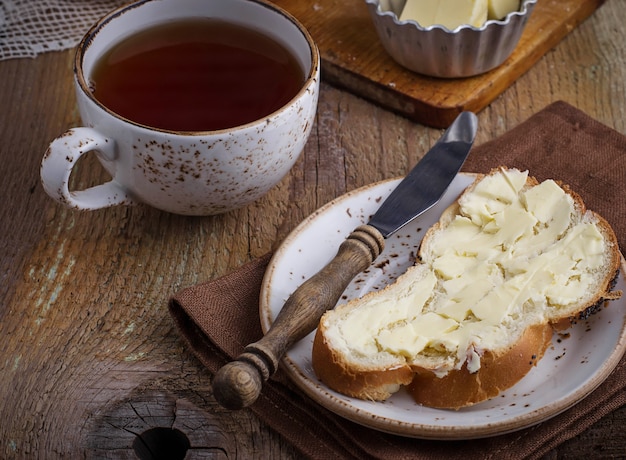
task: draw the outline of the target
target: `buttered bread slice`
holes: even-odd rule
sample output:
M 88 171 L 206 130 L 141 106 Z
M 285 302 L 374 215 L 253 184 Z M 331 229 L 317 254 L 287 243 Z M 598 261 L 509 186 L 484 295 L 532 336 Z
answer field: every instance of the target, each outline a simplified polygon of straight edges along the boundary
M 440 408 L 459 408 L 491 398 L 518 382 L 543 355 L 550 343 L 554 329 L 564 329 L 579 317 L 585 317 L 622 293 L 612 291 L 619 270 L 621 257 L 614 232 L 602 217 L 586 209 L 580 197 L 565 186 L 551 179 L 540 183 L 520 170 L 501 168 L 478 178 L 441 217 L 423 238 L 416 264 L 386 288 L 351 301 L 325 313 L 320 322 L 313 345 L 313 367 L 319 378 L 336 391 L 361 399 L 384 400 L 406 384 L 417 403 Z

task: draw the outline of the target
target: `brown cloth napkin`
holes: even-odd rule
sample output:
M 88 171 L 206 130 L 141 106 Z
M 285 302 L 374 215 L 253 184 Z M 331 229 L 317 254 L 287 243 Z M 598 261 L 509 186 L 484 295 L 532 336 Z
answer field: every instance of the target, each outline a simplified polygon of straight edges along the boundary
M 457 441 L 432 441 L 408 438 L 382 433 L 345 420 L 308 399 L 279 371 L 264 387 L 262 395 L 250 409 L 303 453 L 311 458 L 450 459 L 515 459 L 540 457 L 564 441 L 580 433 L 605 415 L 626 403 L 626 357 L 609 378 L 595 391 L 577 405 L 560 415 L 533 427 L 508 434 L 479 440 Z M 472 172 L 485 172 L 500 165 L 525 169 L 540 180 L 551 178 L 561 179 L 580 194 L 588 206 L 605 217 L 617 233 L 622 253 L 626 247 L 626 137 L 592 119 L 577 109 L 563 102 L 556 102 L 499 138 L 474 148 L 463 169 Z M 213 373 L 238 355 L 246 345 L 259 339 L 262 335 L 258 313 L 259 290 L 264 272 L 270 258 L 269 254 L 221 278 L 184 289 L 173 296 L 170 302 L 170 310 L 183 337 L 202 363 Z

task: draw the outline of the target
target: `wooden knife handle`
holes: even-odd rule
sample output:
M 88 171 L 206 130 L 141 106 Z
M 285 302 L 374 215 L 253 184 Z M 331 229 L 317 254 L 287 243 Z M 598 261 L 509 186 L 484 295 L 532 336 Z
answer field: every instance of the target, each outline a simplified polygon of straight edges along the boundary
M 260 340 L 245 347 L 244 351 L 236 360 L 225 365 L 216 374 L 212 384 L 214 396 L 221 405 L 229 409 L 241 409 L 255 402 L 261 391 L 263 384 L 277 370 L 280 359 L 293 344 L 307 335 L 316 328 L 323 313 L 335 306 L 341 295 L 353 278 L 368 267 L 384 249 L 384 238 L 377 229 L 369 225 L 362 225 L 355 229 L 340 246 L 336 256 L 323 268 L 294 291 L 287 301 L 269 330 Z

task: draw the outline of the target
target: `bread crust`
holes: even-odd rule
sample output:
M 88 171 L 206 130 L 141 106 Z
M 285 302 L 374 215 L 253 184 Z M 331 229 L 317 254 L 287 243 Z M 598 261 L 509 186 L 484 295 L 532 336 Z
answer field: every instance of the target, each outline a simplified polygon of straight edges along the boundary
M 408 390 L 415 401 L 419 404 L 435 408 L 458 409 L 495 397 L 502 391 L 514 385 L 526 375 L 540 360 L 551 343 L 553 328 L 548 324 L 537 324 L 526 329 L 521 338 L 508 349 L 496 351 L 486 350 L 481 358 L 481 368 L 473 373 L 468 372 L 467 363 L 459 370 L 451 370 L 446 376 L 439 378 L 429 370 L 419 369 L 414 369 L 415 374 Z
M 380 369 L 355 369 L 353 365 L 345 360 L 343 355 L 330 347 L 324 336 L 324 327 L 320 326 L 317 331 L 314 340 L 312 359 L 313 368 L 320 379 L 331 388 L 336 389 L 345 395 L 361 399 L 378 401 L 385 400 L 398 390 L 401 385 L 407 385 L 412 382 L 414 374 L 408 364 Z
M 543 356 L 550 343 L 554 330 L 561 331 L 605 306 L 606 301 L 621 297 L 621 292 L 612 291 L 619 272 L 622 257 L 615 234 L 606 220 L 594 212 L 587 210 L 580 196 L 571 190 L 567 185 L 557 182 L 562 189 L 572 197 L 577 215 L 588 221 L 593 221 L 604 238 L 609 250 L 606 266 L 598 276 L 597 289 L 575 306 L 549 313 L 544 322 L 530 325 L 520 332 L 518 337 L 504 349 L 492 350 L 475 350 L 480 356 L 480 368 L 473 372 L 469 372 L 467 361 L 461 368 L 448 370 L 443 376 L 434 368 L 428 368 L 429 363 L 404 362 L 400 360 L 393 366 L 384 368 L 357 366 L 351 359 L 332 347 L 325 336 L 326 318 L 322 318 L 315 336 L 312 353 L 313 368 L 320 379 L 331 388 L 349 396 L 362 399 L 385 400 L 402 386 L 408 386 L 408 390 L 417 403 L 436 408 L 459 409 L 491 398 L 520 381 Z M 433 235 L 449 224 L 458 212 L 459 204 L 458 200 L 443 213 L 438 222 L 427 231 L 418 251 L 418 265 Z M 337 310 L 358 308 L 360 302 L 383 291 L 379 291 L 339 306 Z M 540 183 L 530 175 L 525 186 L 530 187 Z M 485 175 L 477 175 L 476 181 L 464 193 L 469 193 Z M 488 174 L 493 174 L 507 168 L 502 167 L 493 170 Z

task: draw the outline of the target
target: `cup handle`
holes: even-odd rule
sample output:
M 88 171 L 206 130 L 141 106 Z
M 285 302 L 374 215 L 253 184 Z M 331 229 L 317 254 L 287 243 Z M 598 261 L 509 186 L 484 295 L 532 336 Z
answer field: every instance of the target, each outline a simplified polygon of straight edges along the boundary
M 43 187 L 47 194 L 57 201 L 69 207 L 81 210 L 94 210 L 119 205 L 131 205 L 136 203 L 125 189 L 114 180 L 79 191 L 69 191 L 70 173 L 80 157 L 89 152 L 97 150 L 101 157 L 111 161 L 115 159 L 115 141 L 105 137 L 94 129 L 85 127 L 70 129 L 51 143 L 42 160 L 40 171 L 40 175 Z

